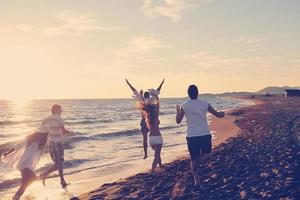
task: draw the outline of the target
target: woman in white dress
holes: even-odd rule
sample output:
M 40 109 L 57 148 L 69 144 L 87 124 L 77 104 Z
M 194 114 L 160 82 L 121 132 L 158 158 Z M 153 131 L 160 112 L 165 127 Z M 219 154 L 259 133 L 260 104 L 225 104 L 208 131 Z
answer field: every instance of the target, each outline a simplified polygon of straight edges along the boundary
M 18 169 L 21 173 L 22 179 L 20 187 L 14 196 L 12 200 L 18 200 L 22 196 L 26 189 L 36 178 L 34 171 L 39 161 L 43 151 L 44 147 L 47 142 L 48 132 L 48 128 L 45 126 L 41 126 L 38 131 L 26 137 L 23 142 L 20 143 L 8 151 L 4 153 L 1 157 L 1 162 L 10 164 L 13 168 Z

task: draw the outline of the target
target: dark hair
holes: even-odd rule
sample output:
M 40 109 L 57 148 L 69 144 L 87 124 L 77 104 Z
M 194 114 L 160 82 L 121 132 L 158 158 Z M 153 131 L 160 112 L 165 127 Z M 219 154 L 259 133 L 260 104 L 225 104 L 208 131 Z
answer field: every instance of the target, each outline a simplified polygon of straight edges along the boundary
M 61 106 L 57 104 L 55 104 L 51 107 L 51 111 L 53 115 L 54 114 L 58 111 L 61 110 Z
M 188 94 L 191 99 L 197 99 L 197 97 L 199 93 L 198 94 L 198 90 L 197 86 L 193 85 L 190 85 L 188 88 Z
M 153 124 L 157 114 L 156 111 L 157 113 L 157 106 L 152 104 L 148 104 L 146 105 L 145 105 L 143 109 L 146 113 L 146 117 L 147 127 L 150 128 Z
M 150 97 L 150 93 L 146 91 L 146 93 L 145 91 L 143 96 L 145 97 L 143 98 L 149 98 Z

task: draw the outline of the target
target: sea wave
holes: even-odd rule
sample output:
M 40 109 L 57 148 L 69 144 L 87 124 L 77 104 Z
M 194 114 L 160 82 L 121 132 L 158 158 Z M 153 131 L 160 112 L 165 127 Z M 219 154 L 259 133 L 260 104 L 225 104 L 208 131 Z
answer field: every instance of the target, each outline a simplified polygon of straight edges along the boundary
M 5 121 L 0 121 L 0 126 L 5 126 L 18 125 L 22 124 L 35 123 L 40 122 L 37 120 L 24 120 L 18 121 L 4 120 Z
M 119 131 L 103 133 L 89 134 L 89 135 L 78 132 L 76 133 L 68 139 L 67 140 L 65 146 L 66 149 L 70 149 L 73 148 L 73 144 L 79 142 L 90 140 L 102 140 L 117 139 L 121 137 L 128 137 L 141 134 L 140 129 L 131 129 L 129 130 Z M 19 141 L 14 141 L 10 142 L 0 145 L 0 155 L 6 151 L 18 142 L 21 142 Z M 162 130 L 167 130 L 177 128 L 182 126 L 184 125 L 168 125 L 170 126 L 166 126 L 159 128 Z
M 66 121 L 66 125 L 75 125 L 79 124 L 77 125 L 84 124 L 82 125 L 86 124 L 90 124 L 101 123 L 106 123 L 113 122 L 113 120 L 109 119 L 105 119 L 99 120 L 93 119 L 95 120 L 87 120 L 71 121 Z
M 133 129 L 129 130 L 120 131 L 112 132 L 102 133 L 90 135 L 85 136 L 82 134 L 75 136 L 74 135 L 71 139 L 70 137 L 70 142 L 79 142 L 85 140 L 101 140 L 117 138 L 122 137 L 127 137 L 141 134 L 140 129 Z M 163 127 L 159 128 L 162 130 L 165 130 L 177 128 L 182 126 L 184 125 L 172 125 Z

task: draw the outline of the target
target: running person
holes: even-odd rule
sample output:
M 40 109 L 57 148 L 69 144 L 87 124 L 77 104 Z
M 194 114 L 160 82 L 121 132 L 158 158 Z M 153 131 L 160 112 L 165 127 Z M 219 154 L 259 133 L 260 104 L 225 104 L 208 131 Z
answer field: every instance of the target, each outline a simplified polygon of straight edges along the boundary
M 212 143 L 211 141 L 212 137 L 208 126 L 207 111 L 219 118 L 224 117 L 224 112 L 217 112 L 208 102 L 198 99 L 198 89 L 195 85 L 191 85 L 188 89 L 188 94 L 190 99 L 183 103 L 182 106 L 177 105 L 176 110 L 177 110 L 176 121 L 179 124 L 182 120 L 184 116 L 186 116 L 187 128 L 187 136 L 186 138 L 191 160 L 191 167 L 193 175 L 194 181 L 194 185 L 197 186 L 199 185 L 199 178 L 198 171 L 200 159 L 205 161 L 209 159 L 212 147 Z
M 54 104 L 51 109 L 52 115 L 51 115 L 45 119 L 42 123 L 43 125 L 47 125 L 49 128 L 49 151 L 52 161 L 53 159 L 54 164 L 47 170 L 40 175 L 41 178 L 43 182 L 43 184 L 45 184 L 45 180 L 49 174 L 53 172 L 54 171 L 58 170 L 59 174 L 60 180 L 61 185 L 63 188 L 67 186 L 67 184 L 64 178 L 63 170 L 64 156 L 64 148 L 63 135 L 67 133 L 70 133 L 70 131 L 66 130 L 64 126 L 64 121 L 61 116 L 62 110 L 60 105 Z
M 9 164 L 13 167 L 17 169 L 21 172 L 21 176 L 22 178 L 20 187 L 13 197 L 13 200 L 19 200 L 21 196 L 22 196 L 26 189 L 31 183 L 37 179 L 34 171 L 38 163 L 43 152 L 44 148 L 47 143 L 47 139 L 49 131 L 48 127 L 42 125 L 38 130 L 38 131 L 26 137 L 24 141 L 18 144 L 5 153 L 1 157 L 1 161 Z

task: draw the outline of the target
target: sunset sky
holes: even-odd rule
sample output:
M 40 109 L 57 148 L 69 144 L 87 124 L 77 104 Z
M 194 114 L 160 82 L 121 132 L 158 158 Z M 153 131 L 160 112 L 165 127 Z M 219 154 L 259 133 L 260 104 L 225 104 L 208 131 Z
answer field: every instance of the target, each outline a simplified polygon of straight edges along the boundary
M 162 97 L 179 97 L 186 96 L 186 87 L 192 83 L 198 85 L 200 92 L 219 93 L 229 91 L 256 91 L 267 86 L 300 86 L 300 0 L 294 0 L 102 0 L 62 0 L 58 1 L 48 0 L 0 0 L 0 99 L 51 98 L 101 98 L 130 97 L 131 93 L 125 84 L 124 78 L 128 78 L 137 89 L 157 87 L 162 79 L 166 78 L 165 86 L 162 91 Z

